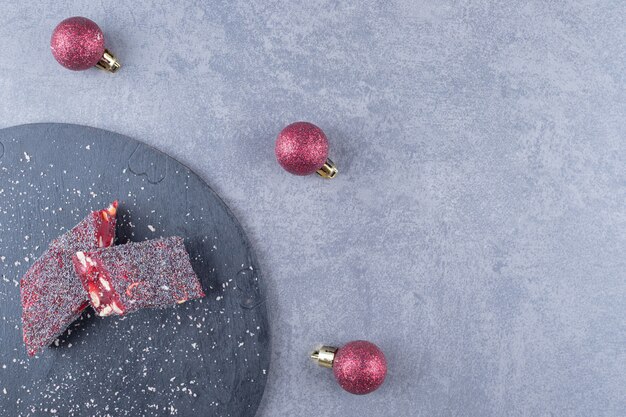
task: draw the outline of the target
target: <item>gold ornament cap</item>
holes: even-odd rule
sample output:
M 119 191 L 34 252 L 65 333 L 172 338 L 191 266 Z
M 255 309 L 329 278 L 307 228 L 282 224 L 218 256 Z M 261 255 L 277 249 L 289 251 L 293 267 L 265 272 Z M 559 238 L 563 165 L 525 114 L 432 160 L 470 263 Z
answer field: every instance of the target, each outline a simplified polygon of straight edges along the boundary
M 331 179 L 335 177 L 338 173 L 338 170 L 336 166 L 333 162 L 333 161 L 328 158 L 327 157 L 326 161 L 322 167 L 316 171 L 318 175 L 326 179 Z
M 328 346 L 322 346 L 322 347 L 314 351 L 310 356 L 317 364 L 323 367 L 328 368 L 332 368 L 335 354 L 339 348 Z
M 114 55 L 106 48 L 102 57 L 96 65 L 97 68 L 113 73 L 115 73 L 121 66 L 121 65 Z

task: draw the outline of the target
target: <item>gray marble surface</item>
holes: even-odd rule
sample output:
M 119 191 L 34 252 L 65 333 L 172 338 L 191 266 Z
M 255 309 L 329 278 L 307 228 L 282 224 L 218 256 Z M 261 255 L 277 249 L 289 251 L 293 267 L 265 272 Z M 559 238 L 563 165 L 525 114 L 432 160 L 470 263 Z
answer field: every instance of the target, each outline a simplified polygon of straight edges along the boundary
M 33 122 L 68 122 L 105 128 L 142 140 L 172 155 L 198 172 L 228 203 L 252 240 L 267 281 L 274 350 L 270 378 L 259 416 L 622 416 L 626 407 L 626 92 L 626 5 L 621 1 L 470 2 L 370 1 L 40 1 L 4 0 L 0 5 L 0 127 Z M 359 337 L 376 342 L 387 354 L 390 370 L 384 387 L 361 398 L 340 391 L 330 372 L 308 362 L 308 351 L 319 342 L 340 344 Z M 58 66 L 49 52 L 49 37 L 58 20 L 80 14 L 98 21 L 123 67 L 115 76 L 94 70 L 75 74 Z M 320 125 L 331 139 L 331 153 L 341 172 L 334 181 L 286 175 L 274 161 L 273 140 L 283 125 L 303 119 Z

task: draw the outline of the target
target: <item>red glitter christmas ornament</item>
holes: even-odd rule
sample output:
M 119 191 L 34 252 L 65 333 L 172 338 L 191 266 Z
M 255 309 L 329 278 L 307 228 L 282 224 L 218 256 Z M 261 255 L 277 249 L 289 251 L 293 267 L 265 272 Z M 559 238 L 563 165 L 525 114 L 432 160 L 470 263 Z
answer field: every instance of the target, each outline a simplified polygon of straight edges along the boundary
M 293 174 L 302 176 L 311 174 L 316 172 L 321 176 L 325 178 L 333 178 L 337 175 L 338 171 L 333 162 L 328 157 L 328 153 L 329 147 L 327 137 L 321 129 L 313 124 L 306 122 L 296 122 L 285 127 L 280 133 L 277 138 L 275 146 L 275 151 L 276 157 L 280 165 L 287 171 Z
M 350 342 L 341 348 L 337 348 L 329 346 L 323 346 L 310 356 L 321 366 L 333 369 L 334 376 L 341 387 L 345 390 L 353 394 L 361 395 L 371 393 L 380 387 L 385 379 L 387 371 L 387 365 L 385 357 L 382 351 L 374 344 L 367 341 L 358 340 Z
M 84 17 L 70 17 L 57 25 L 53 32 L 50 44 L 53 56 L 63 66 L 71 70 L 78 71 L 85 70 L 95 66 L 101 69 L 111 72 L 115 72 L 120 68 L 120 64 L 113 55 L 105 47 L 105 41 L 103 32 L 96 23 Z

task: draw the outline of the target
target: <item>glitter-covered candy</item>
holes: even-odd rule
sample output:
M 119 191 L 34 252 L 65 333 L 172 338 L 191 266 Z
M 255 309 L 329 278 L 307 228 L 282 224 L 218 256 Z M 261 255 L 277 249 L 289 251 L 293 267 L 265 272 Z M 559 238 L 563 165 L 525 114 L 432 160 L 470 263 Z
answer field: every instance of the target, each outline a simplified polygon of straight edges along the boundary
M 59 23 L 53 32 L 50 43 L 52 53 L 57 62 L 66 68 L 76 71 L 80 71 L 88 69 L 95 66 L 101 69 L 111 72 L 116 72 L 121 66 L 112 53 L 105 48 L 105 40 L 103 32 L 96 23 L 84 17 L 77 16 L 66 19 Z
M 78 251 L 107 247 L 113 244 L 115 236 L 117 201 L 108 208 L 90 213 L 76 226 L 53 242 L 50 247 L 29 269 L 20 281 L 21 299 L 23 311 L 22 316 L 23 338 L 28 354 L 33 355 L 50 344 L 65 331 L 70 324 L 77 319 L 88 304 L 87 295 L 75 274 L 71 257 Z
M 144 308 L 165 307 L 182 303 L 188 300 L 205 296 L 198 278 L 193 270 L 182 237 L 168 237 L 137 243 L 130 243 L 102 250 L 76 253 L 73 259 L 74 266 L 80 280 L 89 297 L 92 306 L 99 316 L 126 314 Z

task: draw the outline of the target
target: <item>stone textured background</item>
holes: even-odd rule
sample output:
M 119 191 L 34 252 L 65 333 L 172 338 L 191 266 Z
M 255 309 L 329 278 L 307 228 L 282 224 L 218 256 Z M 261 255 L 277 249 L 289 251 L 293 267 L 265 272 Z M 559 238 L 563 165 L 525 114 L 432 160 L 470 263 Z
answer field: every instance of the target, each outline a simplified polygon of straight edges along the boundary
M 202 175 L 232 208 L 254 243 L 266 279 L 273 329 L 273 364 L 260 416 L 621 416 L 626 408 L 626 97 L 626 5 L 621 1 L 503 1 L 499 2 L 403 1 L 40 1 L 4 0 L 0 5 L 0 127 L 33 122 L 69 122 L 105 128 L 142 140 L 176 157 Z M 360 398 L 343 392 L 333 383 L 331 373 L 310 363 L 306 355 L 319 342 L 340 344 L 358 337 L 377 342 L 387 354 L 390 370 L 386 384 L 374 394 Z M 49 36 L 59 20 L 81 14 L 98 22 L 124 68 L 115 76 L 94 70 L 74 74 L 58 66 L 49 52 Z M 332 156 L 342 172 L 334 181 L 290 176 L 278 168 L 273 155 L 274 136 L 286 123 L 304 119 L 320 125 L 331 139 Z

